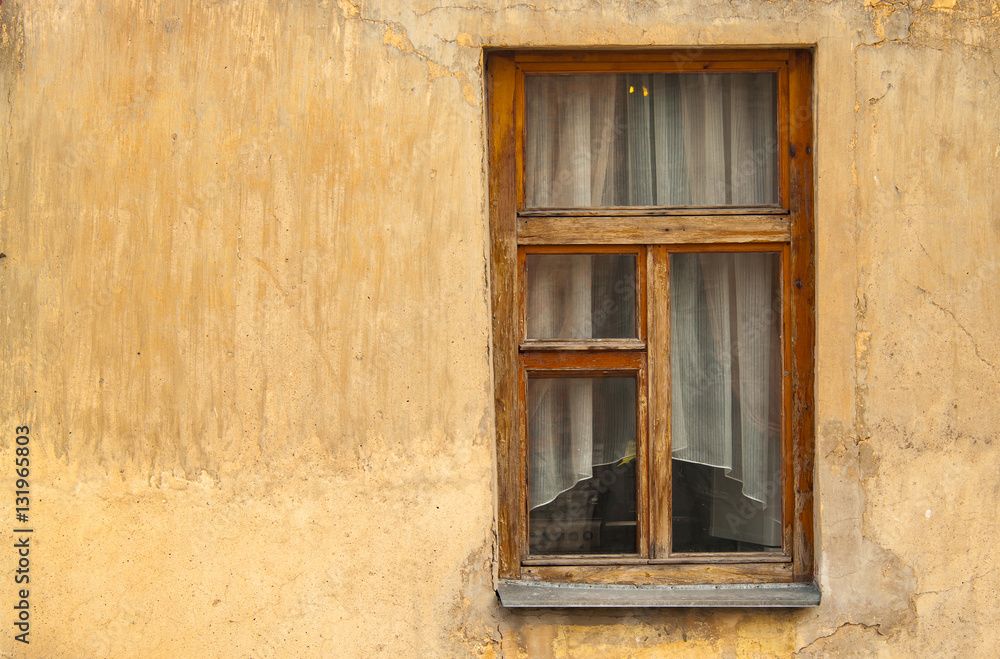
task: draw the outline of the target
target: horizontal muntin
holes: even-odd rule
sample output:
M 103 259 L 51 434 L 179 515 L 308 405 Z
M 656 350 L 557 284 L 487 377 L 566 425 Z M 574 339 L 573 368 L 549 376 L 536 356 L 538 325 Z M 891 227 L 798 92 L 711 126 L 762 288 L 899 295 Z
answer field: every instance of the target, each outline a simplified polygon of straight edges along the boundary
M 521 351 L 575 351 L 598 350 L 613 350 L 642 351 L 646 349 L 646 343 L 638 339 L 619 339 L 527 339 L 518 346 Z

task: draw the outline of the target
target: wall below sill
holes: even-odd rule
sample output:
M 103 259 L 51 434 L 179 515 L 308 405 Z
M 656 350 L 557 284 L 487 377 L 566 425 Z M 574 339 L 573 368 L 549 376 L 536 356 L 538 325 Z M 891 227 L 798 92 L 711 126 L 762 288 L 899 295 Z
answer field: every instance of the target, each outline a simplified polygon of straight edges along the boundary
M 502 605 L 509 608 L 551 608 L 690 607 L 763 607 L 782 608 L 818 606 L 821 598 L 820 590 L 815 583 L 691 585 L 629 585 L 577 584 L 508 580 L 500 580 L 497 589 Z

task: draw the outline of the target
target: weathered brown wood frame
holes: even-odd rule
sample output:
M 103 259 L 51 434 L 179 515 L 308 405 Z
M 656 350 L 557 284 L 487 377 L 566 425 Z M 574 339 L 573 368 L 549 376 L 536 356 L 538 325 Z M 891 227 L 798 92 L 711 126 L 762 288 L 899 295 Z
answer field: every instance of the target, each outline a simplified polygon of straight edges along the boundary
M 489 105 L 489 166 L 494 368 L 497 439 L 499 572 L 500 579 L 601 584 L 745 584 L 813 581 L 814 562 L 812 481 L 814 457 L 813 377 L 814 316 L 812 118 L 812 53 L 804 49 L 666 51 L 492 51 L 486 55 Z M 771 71 L 778 73 L 779 153 L 779 205 L 747 208 L 719 207 L 524 209 L 523 132 L 523 75 L 534 72 L 602 72 Z M 783 454 L 784 535 L 781 553 L 680 554 L 670 550 L 669 255 L 680 251 L 779 251 L 783 270 Z M 528 373 L 562 375 L 633 373 L 639 380 L 639 553 L 626 556 L 528 556 L 527 546 L 525 381 Z M 523 257 L 528 252 L 589 253 L 611 251 L 637 254 L 638 337 L 633 340 L 575 341 L 525 341 L 523 325 Z

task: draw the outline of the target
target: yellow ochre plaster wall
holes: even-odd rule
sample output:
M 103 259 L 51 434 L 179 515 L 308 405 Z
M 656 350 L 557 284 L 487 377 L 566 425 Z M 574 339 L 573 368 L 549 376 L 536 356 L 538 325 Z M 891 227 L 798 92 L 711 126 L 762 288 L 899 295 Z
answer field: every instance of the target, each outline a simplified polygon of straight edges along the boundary
M 145 657 L 994 657 L 999 646 L 1000 394 L 1000 3 L 996 0 L 829 1 L 495 0 L 194 1 L 4 0 L 0 6 L 0 611 L 0 657 Z M 823 604 L 807 610 L 505 611 L 495 597 L 495 503 L 483 46 L 635 46 L 802 45 L 816 48 L 817 558 Z M 30 645 L 15 641 L 15 428 L 31 427 Z

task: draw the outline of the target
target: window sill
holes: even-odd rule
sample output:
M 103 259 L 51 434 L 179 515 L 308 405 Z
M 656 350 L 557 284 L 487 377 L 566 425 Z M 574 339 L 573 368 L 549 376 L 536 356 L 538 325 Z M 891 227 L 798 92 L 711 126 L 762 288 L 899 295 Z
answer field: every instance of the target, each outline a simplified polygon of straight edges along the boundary
M 503 606 L 509 608 L 570 608 L 675 607 L 755 607 L 790 608 L 818 606 L 822 594 L 815 583 L 661 585 L 598 585 L 508 580 L 500 580 L 497 591 Z

